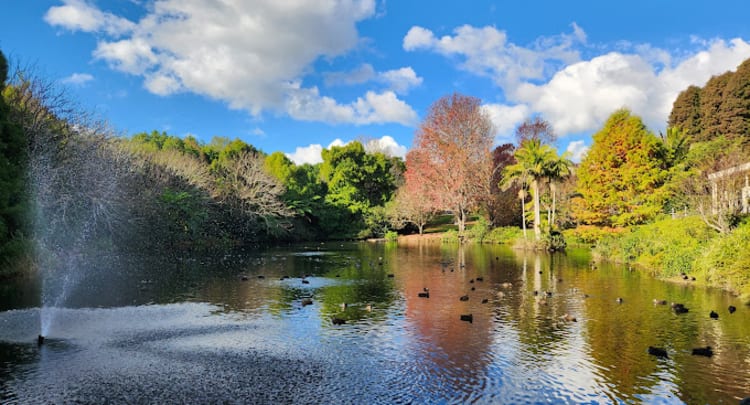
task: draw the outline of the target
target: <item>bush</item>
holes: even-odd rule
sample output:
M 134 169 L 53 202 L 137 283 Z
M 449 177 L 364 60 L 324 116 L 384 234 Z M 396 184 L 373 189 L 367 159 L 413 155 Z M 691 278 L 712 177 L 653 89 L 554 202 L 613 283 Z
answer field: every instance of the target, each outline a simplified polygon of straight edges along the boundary
M 466 235 L 470 241 L 478 243 L 482 243 L 489 232 L 489 224 L 487 220 L 483 217 L 479 217 L 479 219 L 475 222 L 471 228 L 467 230 Z
M 594 245 L 603 238 L 614 234 L 618 234 L 623 232 L 625 228 L 600 227 L 589 225 L 582 225 L 575 228 L 562 231 L 565 240 L 571 244 Z
M 620 233 L 614 233 L 600 239 L 593 251 L 594 256 L 622 263 L 633 263 L 645 268 L 653 274 L 662 277 L 669 277 L 678 275 L 683 272 L 688 273 L 692 272 L 695 261 L 706 247 L 715 234 L 699 217 L 688 217 L 683 219 L 666 219 L 650 224 L 633 227 Z
M 459 236 L 457 231 L 453 229 L 449 229 L 442 234 L 441 241 L 443 243 L 459 243 Z
M 544 248 L 549 251 L 560 251 L 565 249 L 566 245 L 565 239 L 562 233 L 555 230 L 551 230 L 553 231 L 547 232 L 543 235 Z
M 387 231 L 384 236 L 386 241 L 391 242 L 397 242 L 398 238 L 398 233 L 394 231 Z
M 521 229 L 517 227 L 510 226 L 508 227 L 498 227 L 491 230 L 484 238 L 484 243 L 505 244 L 514 244 L 517 239 L 523 238 L 523 234 Z
M 695 269 L 708 284 L 721 287 L 739 293 L 746 302 L 750 302 L 750 263 L 750 228 L 749 224 L 742 224 L 730 234 L 716 238 L 708 244 L 704 254 L 698 257 L 695 263 Z

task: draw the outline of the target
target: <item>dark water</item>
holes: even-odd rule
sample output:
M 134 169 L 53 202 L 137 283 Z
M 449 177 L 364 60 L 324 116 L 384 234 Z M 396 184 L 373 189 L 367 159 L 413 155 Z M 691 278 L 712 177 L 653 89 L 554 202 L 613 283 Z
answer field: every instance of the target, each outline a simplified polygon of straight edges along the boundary
M 54 311 L 47 343 L 37 348 L 36 337 L 40 330 L 39 285 L 32 280 L 0 288 L 0 403 L 492 403 L 735 403 L 750 394 L 750 309 L 726 293 L 661 282 L 619 266 L 603 265 L 591 270 L 586 252 L 572 251 L 551 256 L 517 253 L 502 247 L 394 246 L 364 243 L 328 244 L 198 258 L 126 258 L 90 259 L 85 279 L 70 293 L 66 307 Z M 676 315 L 668 305 L 654 305 L 653 298 L 683 303 L 690 312 Z M 712 346 L 714 357 L 692 356 L 692 347 Z M 649 345 L 666 348 L 669 358 L 658 358 L 647 353 Z M 576 323 L 562 319 L 565 313 L 576 317 Z M 708 316 L 712 309 L 720 315 L 716 321 Z M 430 298 L 417 297 L 427 287 Z M 459 319 L 471 313 L 472 323 Z M 334 326 L 333 317 L 347 321 Z M 730 316 L 728 305 L 738 307 Z

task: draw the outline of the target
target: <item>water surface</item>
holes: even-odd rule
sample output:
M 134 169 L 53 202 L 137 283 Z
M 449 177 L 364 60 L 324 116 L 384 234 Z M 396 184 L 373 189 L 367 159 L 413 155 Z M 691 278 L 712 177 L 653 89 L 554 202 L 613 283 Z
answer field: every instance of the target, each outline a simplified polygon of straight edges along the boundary
M 39 284 L 32 280 L 5 288 L 0 303 L 0 403 L 122 403 L 470 403 L 733 403 L 750 394 L 750 310 L 726 293 L 657 281 L 621 266 L 603 264 L 592 270 L 588 253 L 572 250 L 566 254 L 542 255 L 515 252 L 499 246 L 448 247 L 439 245 L 399 246 L 363 243 L 329 243 L 205 257 L 124 257 L 86 260 L 85 278 L 70 292 L 63 308 L 42 310 L 52 319 L 47 343 L 38 348 L 35 341 L 40 329 Z M 682 303 L 691 310 L 685 314 L 675 314 L 668 305 L 654 305 L 653 298 Z M 712 346 L 714 357 L 692 356 L 692 347 Z M 669 358 L 658 358 L 647 354 L 648 345 L 666 348 Z M 461 321 L 461 315 L 472 314 L 472 322 Z M 708 316 L 712 309 L 720 315 L 716 321 Z M 344 320 L 344 325 L 333 325 L 332 318 Z M 430 298 L 418 297 L 427 287 Z M 566 313 L 576 318 L 575 322 L 564 320 Z M 738 307 L 730 316 L 728 305 Z

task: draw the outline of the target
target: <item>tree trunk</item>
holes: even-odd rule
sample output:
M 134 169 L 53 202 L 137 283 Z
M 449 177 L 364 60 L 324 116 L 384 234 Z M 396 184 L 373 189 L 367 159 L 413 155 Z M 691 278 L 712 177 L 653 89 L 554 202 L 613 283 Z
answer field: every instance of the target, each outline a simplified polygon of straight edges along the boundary
M 554 228 L 556 212 L 556 186 L 554 182 L 550 182 L 550 191 L 552 195 L 552 214 L 550 222 L 550 229 Z
M 541 240 L 541 236 L 540 217 L 541 219 L 540 207 L 539 184 L 537 180 L 533 180 L 531 184 L 533 189 L 534 199 L 534 230 L 536 242 Z
M 525 198 L 521 198 L 522 212 L 522 227 L 523 231 L 524 239 L 527 239 L 527 233 L 525 217 Z

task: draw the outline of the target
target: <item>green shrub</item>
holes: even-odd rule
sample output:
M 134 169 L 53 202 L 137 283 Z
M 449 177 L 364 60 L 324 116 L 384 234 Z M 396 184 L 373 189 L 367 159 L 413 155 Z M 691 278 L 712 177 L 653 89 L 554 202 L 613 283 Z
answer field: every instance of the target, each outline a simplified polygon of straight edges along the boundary
M 523 234 L 521 229 L 517 227 L 508 226 L 510 227 L 498 227 L 491 230 L 484 238 L 484 243 L 505 244 L 514 244 L 516 239 L 523 238 Z
M 694 262 L 716 234 L 698 217 L 688 217 L 683 219 L 666 219 L 650 224 L 633 227 L 618 234 L 610 234 L 601 238 L 593 251 L 593 256 L 623 263 L 634 263 L 661 277 L 669 277 L 677 275 L 683 272 L 692 273 Z
M 476 243 L 482 243 L 489 232 L 489 224 L 487 220 L 483 217 L 479 217 L 479 219 L 468 229 L 466 233 L 469 240 Z
M 706 280 L 707 284 L 724 288 L 739 293 L 746 302 L 750 301 L 750 248 L 750 225 L 742 224 L 730 234 L 715 238 L 707 247 L 704 254 L 697 258 L 695 262 L 695 270 Z
M 457 231 L 453 229 L 448 229 L 450 230 L 445 231 L 441 237 L 441 242 L 444 243 L 459 243 L 459 236 Z
M 387 231 L 384 236 L 386 241 L 391 242 L 396 242 L 398 239 L 398 233 L 394 231 Z
M 562 233 L 558 231 L 553 230 L 549 232 L 545 232 L 543 236 L 544 248 L 549 251 L 559 251 L 564 250 L 566 246 L 566 242 L 564 237 Z

